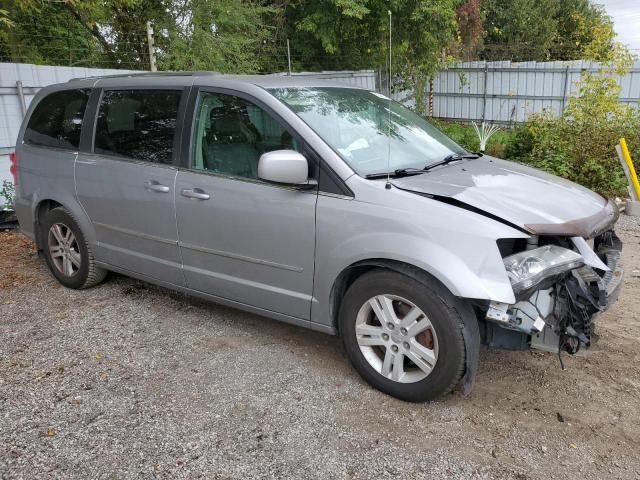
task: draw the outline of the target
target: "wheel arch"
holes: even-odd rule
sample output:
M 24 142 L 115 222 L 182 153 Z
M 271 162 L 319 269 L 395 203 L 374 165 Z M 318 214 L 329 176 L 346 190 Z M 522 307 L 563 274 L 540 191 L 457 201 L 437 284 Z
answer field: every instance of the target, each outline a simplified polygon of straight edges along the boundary
M 340 335 L 338 318 L 342 300 L 348 288 L 358 278 L 372 270 L 383 269 L 394 271 L 434 288 L 439 296 L 449 299 L 462 318 L 464 326 L 463 331 L 465 346 L 465 372 L 459 384 L 463 394 L 470 393 L 474 385 L 479 361 L 480 335 L 478 320 L 470 300 L 455 296 L 449 290 L 439 279 L 425 270 L 403 261 L 381 258 L 373 258 L 355 262 L 343 269 L 335 280 L 330 293 L 330 316 L 333 329 Z
M 355 262 L 343 269 L 336 278 L 332 287 L 330 295 L 330 316 L 332 325 L 339 334 L 339 326 L 338 317 L 341 303 L 348 288 L 357 278 L 374 269 L 387 269 L 405 275 L 422 283 L 428 283 L 446 292 L 451 293 L 443 283 L 433 275 L 423 269 L 402 261 L 385 258 L 371 258 Z
M 84 212 L 82 208 L 72 208 L 68 202 L 62 202 L 53 198 L 46 198 L 38 200 L 34 207 L 33 215 L 34 223 L 34 237 L 38 251 L 42 249 L 42 237 L 41 226 L 46 215 L 52 210 L 56 208 L 63 208 L 75 219 L 82 231 L 86 240 L 92 244 L 95 239 L 95 232 L 92 224 Z

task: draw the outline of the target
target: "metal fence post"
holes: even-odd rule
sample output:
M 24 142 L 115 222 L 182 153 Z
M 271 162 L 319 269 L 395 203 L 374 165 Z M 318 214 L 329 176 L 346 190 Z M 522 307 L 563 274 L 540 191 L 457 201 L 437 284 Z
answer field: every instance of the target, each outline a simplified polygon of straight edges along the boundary
M 429 78 L 429 96 L 428 101 L 429 103 L 428 114 L 430 118 L 433 117 L 433 86 L 434 88 L 433 78 Z
M 16 88 L 20 102 L 20 105 L 23 119 L 26 114 L 26 110 L 27 110 L 25 98 L 24 93 L 23 85 L 22 81 L 18 80 L 17 82 L 16 80 Z
M 565 69 L 565 78 L 563 91 L 562 106 L 560 113 L 562 115 L 564 111 L 566 105 L 567 99 L 568 90 L 569 76 L 569 65 L 567 65 Z
M 488 69 L 488 64 L 485 60 L 484 79 L 483 98 L 482 119 L 483 124 L 485 121 L 486 113 L 487 95 L 487 91 Z

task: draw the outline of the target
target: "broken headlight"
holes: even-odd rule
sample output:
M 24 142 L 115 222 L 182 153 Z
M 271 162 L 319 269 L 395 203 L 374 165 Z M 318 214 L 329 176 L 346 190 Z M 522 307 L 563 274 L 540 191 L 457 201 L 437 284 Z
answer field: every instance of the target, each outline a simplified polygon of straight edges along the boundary
M 518 293 L 528 289 L 537 284 L 546 278 L 577 268 L 583 265 L 583 259 L 581 255 L 571 250 L 554 245 L 546 245 L 546 246 L 524 251 L 505 257 L 503 261 L 513 288 L 514 292 Z

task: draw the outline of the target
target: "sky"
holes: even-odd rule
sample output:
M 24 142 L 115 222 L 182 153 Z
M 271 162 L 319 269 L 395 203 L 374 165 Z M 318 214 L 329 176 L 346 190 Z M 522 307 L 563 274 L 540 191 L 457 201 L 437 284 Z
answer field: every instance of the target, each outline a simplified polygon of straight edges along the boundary
M 598 3 L 604 6 L 608 14 L 612 17 L 614 24 L 614 29 L 618 36 L 618 40 L 628 45 L 630 49 L 635 50 L 635 53 L 640 53 L 640 0 L 597 0 L 593 3 Z

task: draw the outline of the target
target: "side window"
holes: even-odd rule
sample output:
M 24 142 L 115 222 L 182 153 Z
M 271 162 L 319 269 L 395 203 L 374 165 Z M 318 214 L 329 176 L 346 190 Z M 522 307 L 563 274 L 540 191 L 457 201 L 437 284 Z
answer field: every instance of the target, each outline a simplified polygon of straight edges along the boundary
M 193 143 L 192 168 L 248 178 L 257 179 L 258 162 L 261 155 L 269 151 L 284 149 L 292 149 L 301 152 L 301 145 L 279 122 L 261 108 L 243 99 L 230 95 L 204 92 L 200 96 L 197 109 Z
M 172 163 L 173 145 L 179 104 L 182 92 L 177 90 L 108 90 L 103 93 L 99 109 L 96 128 L 94 152 L 100 154 L 110 154 L 150 162 L 168 164 Z
M 41 100 L 35 108 L 28 122 L 23 139 L 25 143 L 42 146 L 71 149 L 75 149 L 79 147 L 81 128 L 84 114 L 90 92 L 89 90 L 66 90 L 52 93 Z

